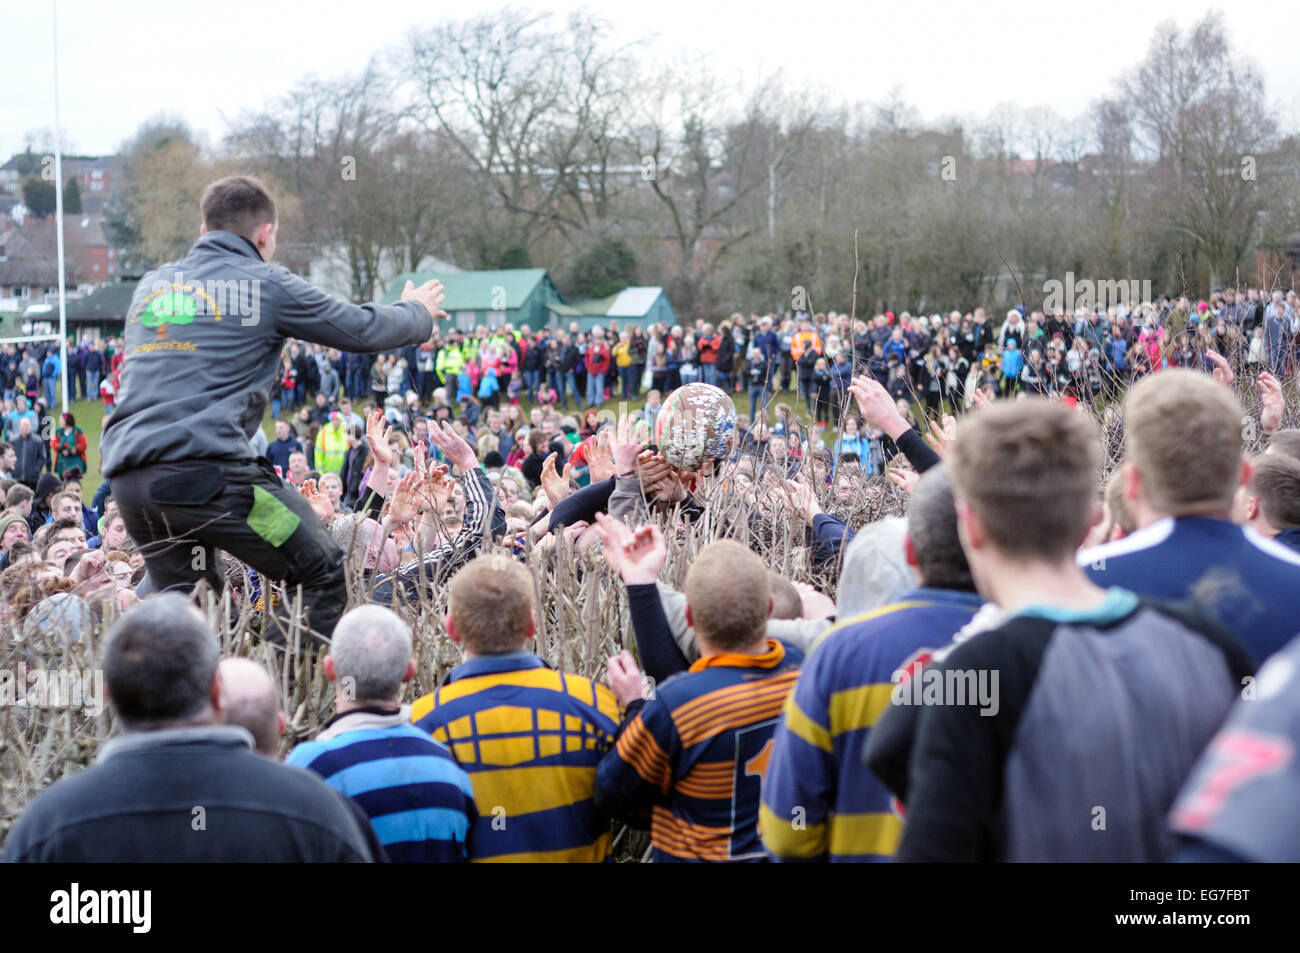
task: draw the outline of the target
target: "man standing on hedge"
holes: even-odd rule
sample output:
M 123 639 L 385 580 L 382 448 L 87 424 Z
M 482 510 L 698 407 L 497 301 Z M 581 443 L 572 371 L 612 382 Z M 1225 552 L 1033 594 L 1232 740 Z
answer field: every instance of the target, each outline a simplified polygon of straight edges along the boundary
M 267 460 L 258 458 L 248 442 L 261 425 L 287 338 L 354 352 L 389 351 L 429 339 L 444 295 L 436 280 L 418 288 L 408 282 L 401 301 L 391 306 L 353 305 L 326 295 L 284 268 L 269 264 L 276 250 L 277 225 L 275 201 L 258 180 L 240 175 L 212 183 L 203 193 L 201 236 L 186 256 L 145 275 L 135 293 L 126 324 L 120 395 L 102 438 L 102 463 L 131 536 L 141 545 L 153 589 L 186 591 L 203 578 L 220 592 L 225 580 L 216 552 L 223 549 L 268 578 L 287 583 L 292 601 L 300 590 L 311 630 L 328 638 L 346 602 L 341 551 L 301 494 L 284 483 Z

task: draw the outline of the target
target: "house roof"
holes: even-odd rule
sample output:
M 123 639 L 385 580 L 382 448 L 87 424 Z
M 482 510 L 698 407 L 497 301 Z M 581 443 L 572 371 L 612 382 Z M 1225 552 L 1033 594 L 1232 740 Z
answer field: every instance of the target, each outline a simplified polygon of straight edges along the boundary
M 435 279 L 443 284 L 445 295 L 443 309 L 449 313 L 461 310 L 511 310 L 520 308 L 541 281 L 550 281 L 545 268 L 528 269 L 470 271 L 457 273 L 439 272 L 405 272 L 395 279 L 380 302 L 388 305 L 399 300 L 406 280 L 414 281 L 417 285 Z M 501 303 L 499 289 L 504 289 L 504 308 L 493 307 Z
M 601 316 L 616 318 L 639 318 L 645 316 L 663 294 L 663 288 L 658 286 L 634 286 L 604 298 L 583 300 L 567 305 L 551 303 L 547 308 L 559 315 L 570 317 Z
M 83 297 L 73 300 L 68 300 L 66 306 L 66 316 L 69 321 L 91 322 L 100 321 L 125 321 L 131 301 L 138 285 L 136 281 L 126 281 L 106 285 Z
M 21 229 L 13 228 L 0 233 L 0 279 L 0 285 L 55 285 L 58 280 L 57 262 L 51 258 L 40 254 L 29 237 Z

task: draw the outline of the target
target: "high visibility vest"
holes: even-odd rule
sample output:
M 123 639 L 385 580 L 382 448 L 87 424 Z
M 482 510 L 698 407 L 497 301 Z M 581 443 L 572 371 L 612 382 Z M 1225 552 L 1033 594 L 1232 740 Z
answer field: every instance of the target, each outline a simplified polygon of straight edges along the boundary
M 322 473 L 331 472 L 340 473 L 349 448 L 347 437 L 347 427 L 341 424 L 337 428 L 332 424 L 321 428 L 315 444 L 315 469 Z
M 800 332 L 793 337 L 791 349 L 792 357 L 797 361 L 810 346 L 821 354 L 822 348 L 820 340 L 816 332 Z
M 460 348 L 449 345 L 444 345 L 439 352 L 436 362 L 436 369 L 440 377 L 446 380 L 459 374 L 465 362 L 465 358 Z

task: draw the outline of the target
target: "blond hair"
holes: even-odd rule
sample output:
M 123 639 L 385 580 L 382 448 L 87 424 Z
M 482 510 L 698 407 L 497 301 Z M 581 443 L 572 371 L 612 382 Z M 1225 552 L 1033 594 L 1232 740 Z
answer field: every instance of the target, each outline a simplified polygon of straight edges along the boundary
M 770 609 L 771 583 L 768 568 L 756 554 L 734 540 L 718 540 L 701 550 L 687 573 L 684 589 L 696 632 L 708 643 L 722 649 L 742 648 L 763 634 Z
M 518 649 L 527 637 L 533 610 L 533 577 L 523 565 L 502 554 L 485 554 L 474 559 L 453 577 L 450 588 L 449 603 L 451 618 L 464 649 L 480 655 L 500 654 Z
M 1229 390 L 1206 375 L 1183 369 L 1172 369 L 1144 378 L 1130 391 L 1123 404 L 1128 458 L 1132 461 L 1141 480 L 1143 495 L 1152 508 L 1169 515 L 1176 516 L 1230 509 L 1240 480 L 1243 448 L 1241 407 Z

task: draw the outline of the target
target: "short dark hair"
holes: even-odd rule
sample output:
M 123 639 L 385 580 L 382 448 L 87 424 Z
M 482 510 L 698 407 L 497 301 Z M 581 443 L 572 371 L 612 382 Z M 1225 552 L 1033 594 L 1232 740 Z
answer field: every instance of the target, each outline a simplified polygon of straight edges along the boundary
M 975 586 L 966 556 L 961 546 L 951 479 L 944 464 L 940 464 L 927 470 L 912 490 L 907 512 L 908 536 L 916 553 L 919 573 L 924 586 L 974 592 Z
M 1280 453 L 1256 457 L 1249 491 L 1255 495 L 1265 520 L 1278 531 L 1300 528 L 1300 460 Z
M 105 684 L 113 707 L 125 726 L 136 730 L 181 722 L 199 715 L 208 703 L 219 656 L 219 643 L 184 597 L 174 594 L 163 594 L 150 598 L 128 611 L 109 632 L 104 657 Z
M 276 222 L 276 210 L 274 200 L 261 182 L 250 176 L 233 176 L 216 181 L 207 187 L 202 196 L 201 205 L 204 226 L 209 231 L 229 231 L 250 238 L 261 225 Z
M 1288 428 L 1274 433 L 1270 439 L 1268 447 L 1271 451 L 1295 458 L 1300 460 L 1300 429 Z

